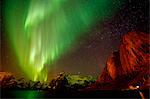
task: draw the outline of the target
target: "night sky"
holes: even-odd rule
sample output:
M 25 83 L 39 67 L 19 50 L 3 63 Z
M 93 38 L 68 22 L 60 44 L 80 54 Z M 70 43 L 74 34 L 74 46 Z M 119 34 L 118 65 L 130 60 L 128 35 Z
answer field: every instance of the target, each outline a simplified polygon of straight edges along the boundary
M 115 6 L 117 7 L 114 10 L 110 8 L 106 9 L 108 5 L 101 7 L 96 6 L 95 8 L 89 7 L 89 11 L 100 11 L 94 9 L 100 9 L 104 10 L 105 9 L 109 12 L 113 12 L 113 14 L 108 15 L 103 14 L 101 18 L 103 10 L 101 13 L 95 12 L 91 13 L 83 9 L 81 9 L 83 5 L 80 5 L 80 0 L 76 0 L 79 8 L 75 12 L 77 16 L 74 21 L 69 28 L 64 30 L 64 33 L 69 32 L 73 35 L 71 39 L 69 49 L 67 43 L 63 43 L 64 45 L 60 50 L 60 52 L 54 62 L 47 62 L 43 65 L 47 68 L 48 74 L 48 79 L 56 75 L 60 72 L 64 72 L 74 74 L 78 74 L 98 76 L 103 69 L 106 63 L 107 59 L 110 54 L 118 49 L 123 34 L 134 31 L 138 31 L 146 33 L 149 33 L 149 10 L 148 12 L 149 6 L 149 0 L 120 0 L 120 5 L 115 5 L 115 0 L 109 0 L 111 1 L 103 0 L 108 2 L 108 4 L 112 4 L 112 7 Z M 6 24 L 6 19 L 12 16 L 6 16 L 6 7 L 8 3 L 1 1 L 2 8 L 1 12 L 1 40 L 0 44 L 1 48 L 1 53 L 0 58 L 1 62 L 0 67 L 1 65 L 1 71 L 7 71 L 11 72 L 19 77 L 26 77 L 26 71 L 30 71 L 28 67 L 24 73 L 18 61 L 18 57 L 23 57 L 16 53 L 24 52 L 18 48 L 14 48 L 12 42 L 10 38 L 15 36 L 11 36 L 18 34 L 8 33 L 10 32 Z M 59 39 L 54 43 L 52 43 L 49 40 L 44 43 L 50 42 L 46 46 L 42 46 L 42 48 L 47 49 L 52 52 L 52 47 L 54 46 L 46 47 L 50 44 L 60 44 L 61 40 L 57 36 L 49 35 L 49 33 L 44 35 L 53 37 L 50 39 Z M 79 18 L 84 13 L 79 13 L 78 10 L 84 11 L 91 14 L 91 17 L 87 17 L 85 21 Z M 83 27 L 83 31 L 79 32 L 86 32 L 81 35 L 77 33 L 78 25 L 83 23 L 89 24 L 86 26 L 81 24 L 81 31 Z M 54 24 L 51 21 L 50 25 L 54 25 L 54 29 L 55 31 L 55 26 L 62 27 L 60 28 L 65 28 L 65 25 L 60 25 L 57 21 L 57 16 L 55 22 L 54 20 Z M 14 42 L 18 39 L 16 42 L 25 42 L 20 44 L 23 46 L 27 43 L 24 37 L 21 41 L 16 35 Z M 28 16 L 32 15 L 35 11 L 33 6 L 38 4 L 31 3 L 33 8 L 29 8 L 28 10 L 32 9 L 33 11 L 28 13 L 26 20 L 28 20 Z M 92 6 L 92 2 L 90 5 L 90 0 L 83 0 L 84 2 L 88 2 L 86 6 Z M 58 19 L 62 19 L 59 17 L 67 17 L 67 21 L 65 23 L 69 22 L 69 16 L 59 16 Z M 30 29 L 30 31 L 35 31 L 40 28 L 46 31 L 41 27 L 37 27 L 39 28 Z M 41 52 L 35 57 L 41 59 Z M 20 15 L 21 18 L 21 15 L 14 11 L 12 11 L 12 14 Z M 68 12 L 62 12 L 58 15 L 63 15 Z M 26 12 L 27 10 L 20 6 L 19 12 L 22 8 Z M 46 27 L 47 31 L 51 31 L 53 30 L 47 28 Z M 12 23 L 20 19 L 12 20 Z M 38 36 L 33 37 L 38 40 Z M 63 39 L 63 41 L 66 40 L 65 42 L 69 42 L 66 39 Z M 52 19 L 55 19 L 55 16 L 52 16 Z M 49 24 L 49 21 L 43 24 Z M 51 56 L 53 55 L 48 53 L 47 55 Z M 11 13 L 11 9 L 7 12 Z M 61 37 L 62 38 L 66 38 L 66 36 L 62 37 L 62 34 Z M 54 57 L 50 57 L 51 61 Z M 42 36 L 42 39 L 47 37 Z M 70 15 L 74 15 L 71 12 Z M 39 20 L 43 20 L 40 17 Z M 28 22 L 26 22 L 28 27 L 30 24 L 28 26 Z M 43 52 L 42 55 L 46 55 Z M 28 34 L 32 37 L 33 35 Z M 37 11 L 42 11 L 41 9 Z M 45 14 L 46 12 L 48 10 L 45 10 Z M 63 11 L 68 11 L 67 9 Z M 93 22 L 92 26 L 90 24 Z M 91 22 L 89 21 L 91 18 Z M 61 32 L 63 33 L 63 29 Z M 35 43 L 33 46 L 37 44 Z M 25 51 L 28 49 L 24 49 Z M 65 51 L 63 50 L 68 49 Z

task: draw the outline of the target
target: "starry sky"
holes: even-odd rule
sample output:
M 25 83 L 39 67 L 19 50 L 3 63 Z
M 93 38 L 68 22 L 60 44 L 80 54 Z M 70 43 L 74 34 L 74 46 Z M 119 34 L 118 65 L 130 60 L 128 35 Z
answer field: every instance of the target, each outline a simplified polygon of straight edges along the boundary
M 60 72 L 64 72 L 74 74 L 78 74 L 98 76 L 103 69 L 106 63 L 108 57 L 112 52 L 118 50 L 122 35 L 128 32 L 135 31 L 139 31 L 147 33 L 149 32 L 148 25 L 149 20 L 148 11 L 148 4 L 149 4 L 148 0 L 118 0 L 119 3 L 114 0 L 110 2 L 106 0 L 102 0 L 106 4 L 102 7 L 98 4 L 94 7 L 86 7 L 94 5 L 90 0 L 82 0 L 85 2 L 78 2 L 78 0 L 76 4 L 80 6 L 74 6 L 77 8 L 74 13 L 78 16 L 72 25 L 69 26 L 69 29 L 65 29 L 61 31 L 65 35 L 66 31 L 73 34 L 72 38 L 68 41 L 65 38 L 66 42 L 70 42 L 69 48 L 65 42 L 64 45 L 60 50 L 58 54 L 56 55 L 57 57 L 54 62 L 47 62 L 43 65 L 47 68 L 48 75 L 48 79 L 56 75 Z M 1 33 L 1 53 L 0 58 L 1 62 L 0 67 L 1 65 L 1 71 L 7 71 L 11 72 L 20 77 L 22 76 L 25 77 L 26 73 L 24 72 L 29 71 L 29 67 L 24 71 L 22 70 L 22 66 L 20 66 L 20 62 L 18 60 L 18 54 L 22 60 L 21 52 L 19 48 L 14 48 L 13 42 L 20 42 L 18 41 L 14 41 L 18 38 L 12 34 L 16 32 L 7 33 L 11 31 L 9 30 L 6 24 L 6 19 L 12 17 L 7 15 L 5 11 L 7 4 L 3 0 L 1 3 L 2 7 L 1 28 L 2 26 Z M 31 21 L 28 21 L 30 17 L 28 16 L 32 15 L 36 8 L 42 9 L 42 7 L 38 7 L 38 3 L 34 3 L 34 0 L 29 5 L 27 1 L 25 5 L 29 6 L 28 9 L 23 8 L 24 7 L 19 6 L 19 10 L 24 9 L 24 13 L 28 12 L 26 18 L 22 18 L 26 22 L 24 26 L 29 31 L 27 35 L 33 37 L 34 34 L 30 35 L 32 30 L 33 31 L 37 32 L 37 27 L 35 28 L 28 29 L 29 26 L 32 27 Z M 47 24 L 53 25 L 53 28 L 46 30 L 51 32 L 51 29 L 55 30 L 55 26 L 62 27 L 60 28 L 65 28 L 70 17 L 71 16 L 65 16 L 68 10 L 67 11 L 65 7 L 72 7 L 63 5 L 63 13 L 59 8 L 60 13 L 56 14 L 63 17 L 59 18 L 61 17 L 56 18 L 56 21 L 49 23 L 50 22 L 45 23 Z M 55 39 L 56 43 L 60 44 L 61 40 L 57 36 L 53 36 L 46 33 L 47 36 L 51 36 L 51 39 Z M 57 20 L 64 18 L 67 17 L 67 21 L 62 25 Z M 53 49 L 50 48 L 55 46 L 50 46 L 51 47 L 44 46 L 44 49 L 49 49 L 48 51 L 53 53 Z M 53 11 L 44 10 L 46 14 L 54 12 L 52 8 L 48 8 Z M 80 33 L 76 30 L 78 25 L 82 26 Z M 26 44 L 25 38 L 22 38 L 22 42 L 24 41 L 23 45 Z M 90 13 L 90 15 L 85 18 L 85 13 Z M 86 4 L 85 9 L 81 3 L 85 3 Z M 35 57 L 41 57 L 41 52 Z M 15 11 L 10 10 L 9 13 L 15 13 Z M 61 8 L 60 3 L 59 2 L 57 6 Z M 23 17 L 21 15 L 16 13 L 19 17 Z M 41 16 L 36 23 L 40 20 L 42 20 Z M 15 20 L 11 21 L 13 24 L 17 19 Z M 34 36 L 38 41 L 38 36 Z M 9 38 L 12 38 L 15 37 L 13 41 Z M 44 44 L 51 41 L 47 40 Z M 111 12 L 113 13 L 107 14 L 106 12 Z M 55 16 L 52 16 L 52 19 L 55 19 Z M 34 21 L 34 17 L 32 17 L 32 21 Z M 81 25 L 85 23 L 89 25 Z M 50 52 L 48 56 L 52 56 Z M 73 15 L 73 12 L 68 14 Z M 29 50 L 29 53 L 32 52 L 32 50 Z M 38 0 L 40 5 L 42 3 Z M 38 43 L 34 43 L 33 46 L 37 44 Z M 96 2 L 101 0 L 95 0 Z M 84 10 L 88 8 L 90 10 Z M 37 10 L 41 12 L 43 10 Z M 102 1 L 98 3 L 103 3 Z M 22 28 L 18 26 L 17 28 Z M 16 27 L 12 27 L 14 28 L 10 30 L 12 30 Z M 52 45 L 55 43 L 50 43 Z M 114 9 L 110 8 L 113 7 Z M 101 13 L 104 12 L 104 14 Z M 112 7 L 107 7 L 110 6 Z M 19 34 L 14 34 L 17 35 Z M 14 43 L 17 44 L 19 43 Z M 27 47 L 22 47 L 25 48 Z M 40 64 L 42 63 L 37 63 Z M 30 77 L 30 72 L 29 74 Z

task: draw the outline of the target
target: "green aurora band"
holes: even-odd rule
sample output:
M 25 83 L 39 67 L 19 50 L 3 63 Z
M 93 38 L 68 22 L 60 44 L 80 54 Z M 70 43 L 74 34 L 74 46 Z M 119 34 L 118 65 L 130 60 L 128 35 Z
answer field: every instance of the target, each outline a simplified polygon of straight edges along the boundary
M 48 71 L 45 64 L 51 64 L 63 55 L 72 46 L 78 41 L 80 36 L 85 35 L 90 28 L 98 21 L 99 22 L 103 20 L 112 16 L 114 12 L 116 12 L 121 3 L 119 0 L 24 0 L 26 1 L 20 0 L 9 0 L 9 2 L 5 2 L 5 20 L 9 38 L 13 46 L 18 59 L 19 64 L 21 68 L 27 75 L 30 79 L 34 80 L 47 81 L 47 73 Z

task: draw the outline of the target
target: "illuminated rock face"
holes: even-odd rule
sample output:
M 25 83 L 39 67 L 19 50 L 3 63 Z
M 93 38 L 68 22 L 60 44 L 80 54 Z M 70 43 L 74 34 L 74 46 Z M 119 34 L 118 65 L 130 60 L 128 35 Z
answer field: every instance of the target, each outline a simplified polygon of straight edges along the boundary
M 5 72 L 0 72 L 0 82 L 6 79 L 8 79 L 13 76 L 11 73 Z
M 7 85 L 5 84 L 8 83 L 13 77 L 13 75 L 11 73 L 7 72 L 0 72 L 0 88 Z
M 150 58 L 149 58 L 150 56 L 149 51 L 150 47 L 149 36 L 148 34 L 142 33 L 130 32 L 132 33 L 129 33 L 123 37 L 123 42 L 120 47 L 120 55 L 121 59 L 120 57 L 121 64 L 123 71 L 124 74 L 128 74 L 133 72 L 134 71 L 139 71 L 144 68 L 147 68 L 149 64 Z
M 133 86 L 140 85 L 142 89 L 143 88 L 149 88 L 150 86 L 150 84 L 147 84 L 148 81 L 149 83 L 150 75 L 149 69 L 150 55 L 149 51 L 150 49 L 149 34 L 138 32 L 130 32 L 123 36 L 123 38 L 119 51 L 115 52 L 111 55 L 110 56 L 107 61 L 106 66 L 103 71 L 101 75 L 99 77 L 96 83 L 96 84 L 90 86 L 89 88 L 108 89 L 119 89 L 128 88 L 128 86 L 133 85 Z M 99 87 L 100 83 L 109 83 L 109 84 L 105 86 L 105 85 L 100 86 Z M 146 87 L 143 86 L 147 85 L 146 86 Z

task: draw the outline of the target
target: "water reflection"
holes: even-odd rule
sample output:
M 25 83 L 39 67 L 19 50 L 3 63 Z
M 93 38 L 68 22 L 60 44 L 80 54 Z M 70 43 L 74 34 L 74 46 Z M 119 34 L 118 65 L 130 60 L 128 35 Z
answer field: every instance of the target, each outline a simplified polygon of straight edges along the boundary
M 13 91 L 13 95 L 15 98 L 19 98 L 32 99 L 36 99 L 40 97 L 42 98 L 43 94 L 42 96 L 42 92 L 35 90 L 22 90 L 20 91 Z

